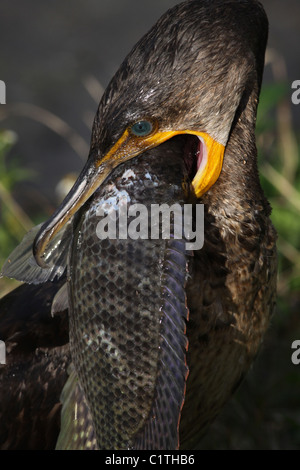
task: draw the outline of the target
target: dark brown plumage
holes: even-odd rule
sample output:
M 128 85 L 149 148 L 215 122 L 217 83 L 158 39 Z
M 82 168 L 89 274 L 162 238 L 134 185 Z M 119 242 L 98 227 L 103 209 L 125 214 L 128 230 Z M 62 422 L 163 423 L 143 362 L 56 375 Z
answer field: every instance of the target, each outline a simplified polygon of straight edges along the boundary
M 61 406 L 60 399 L 61 390 L 68 377 L 67 368 L 70 360 L 67 310 L 54 318 L 51 317 L 51 305 L 55 294 L 64 282 L 64 278 L 55 282 L 48 282 L 39 286 L 24 284 L 5 296 L 0 301 L 0 337 L 5 341 L 7 356 L 7 365 L 0 365 L 0 417 L 1 421 L 0 432 L 0 450 L 29 449 L 50 449 L 55 447 L 59 430 Z
M 276 287 L 276 235 L 269 218 L 270 208 L 261 188 L 257 168 L 257 153 L 255 143 L 255 121 L 262 76 L 268 25 L 262 6 L 255 0 L 193 0 L 179 5 L 167 12 L 130 53 L 109 85 L 102 99 L 94 122 L 89 159 L 69 195 L 51 218 L 36 233 L 32 248 L 37 263 L 28 265 L 22 251 L 22 265 L 15 256 L 5 267 L 4 273 L 32 282 L 41 282 L 61 274 L 64 267 L 63 256 L 52 249 L 52 240 L 59 228 L 65 227 L 60 250 L 68 249 L 68 234 L 73 237 L 72 260 L 68 267 L 69 299 L 71 305 L 76 296 L 72 292 L 75 277 L 81 275 L 75 252 L 82 235 L 72 227 L 71 218 L 80 207 L 79 217 L 84 218 L 96 200 L 95 196 L 86 203 L 108 176 L 115 177 L 114 168 L 123 163 L 130 169 L 130 158 L 156 154 L 164 158 L 173 144 L 180 150 L 198 203 L 205 205 L 205 240 L 203 248 L 194 252 L 188 267 L 189 278 L 185 290 L 189 316 L 186 334 L 189 344 L 188 351 L 177 351 L 181 362 L 186 359 L 189 370 L 179 428 L 180 444 L 182 449 L 195 449 L 201 436 L 244 377 L 258 351 L 274 307 Z M 73 327 L 86 308 L 76 305 L 71 307 L 71 339 L 73 359 L 81 388 L 75 396 L 89 396 L 89 381 L 82 372 L 85 356 L 77 351 L 82 325 Z M 152 418 L 155 435 L 156 416 L 146 416 L 139 430 L 142 444 L 149 447 L 163 445 L 160 438 L 154 442 L 145 430 Z M 88 398 L 92 419 L 101 421 L 103 417 L 95 398 Z M 101 302 L 89 310 L 94 321 L 99 321 L 104 313 Z M 148 132 L 140 135 L 136 133 L 136 123 L 150 125 Z M 54 343 L 53 354 L 59 353 L 64 364 L 70 359 L 66 351 L 61 352 Z M 52 392 L 53 402 L 59 406 L 60 387 Z M 93 262 L 89 247 L 84 246 L 83 251 L 89 263 Z M 32 351 L 28 369 L 37 371 Z M 186 333 L 179 328 L 171 334 L 172 338 Z M 131 372 L 121 365 L 128 382 Z M 167 443 L 175 447 L 176 436 Z M 158 393 L 157 386 L 151 392 L 155 398 Z M 135 439 L 121 445 L 135 445 Z M 51 360 L 56 376 L 57 363 Z M 157 377 L 163 368 L 158 363 Z M 160 334 L 161 348 L 166 344 Z M 81 283 L 77 280 L 76 289 L 80 290 Z M 101 441 L 98 425 L 98 447 Z M 112 333 L 105 329 L 104 337 Z

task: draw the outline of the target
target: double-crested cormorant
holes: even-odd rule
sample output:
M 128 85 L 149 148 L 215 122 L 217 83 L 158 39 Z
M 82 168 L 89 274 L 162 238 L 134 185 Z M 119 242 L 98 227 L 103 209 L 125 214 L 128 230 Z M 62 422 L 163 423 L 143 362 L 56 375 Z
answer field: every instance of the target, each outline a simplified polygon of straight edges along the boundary
M 1 396 L 10 389 L 12 403 L 5 397 L 10 419 L 2 409 L 3 448 L 17 448 L 25 445 L 27 434 L 29 447 L 37 446 L 39 436 L 45 448 L 53 446 L 60 431 L 57 448 L 144 449 L 177 449 L 194 449 L 200 437 L 239 384 L 256 355 L 273 311 L 276 287 L 276 235 L 269 218 L 270 208 L 259 183 L 255 137 L 256 114 L 263 71 L 268 24 L 262 5 L 257 0 L 192 0 L 180 4 L 169 10 L 135 46 L 110 83 L 101 101 L 94 121 L 89 158 L 74 186 L 60 207 L 45 224 L 30 233 L 5 264 L 2 274 L 42 286 L 23 286 L 1 303 L 8 309 L 27 293 L 52 297 L 58 283 L 63 285 L 55 298 L 53 312 L 69 308 L 71 365 L 67 371 L 70 360 L 66 336 L 65 316 L 42 314 L 36 306 L 20 314 L 15 326 L 7 315 L 1 320 L 9 347 L 7 365 L 2 370 Z M 125 192 L 129 203 L 179 203 L 204 204 L 205 218 L 204 247 L 187 253 L 181 240 L 99 240 L 96 235 L 97 209 Z M 67 267 L 67 287 L 59 279 Z M 12 429 L 19 429 L 14 437 Z

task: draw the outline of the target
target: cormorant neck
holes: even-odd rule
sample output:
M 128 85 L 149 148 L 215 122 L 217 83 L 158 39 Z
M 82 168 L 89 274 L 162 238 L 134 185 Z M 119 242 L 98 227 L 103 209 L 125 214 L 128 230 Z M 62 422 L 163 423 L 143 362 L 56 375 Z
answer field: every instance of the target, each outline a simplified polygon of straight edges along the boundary
M 235 215 L 235 217 L 243 216 L 247 208 L 255 208 L 266 215 L 270 215 L 270 206 L 264 195 L 260 183 L 257 165 L 257 153 L 255 133 L 255 129 L 258 99 L 258 86 L 249 93 L 245 92 L 235 116 L 230 135 L 226 148 L 222 170 L 219 178 L 215 184 L 202 198 L 202 202 L 212 207 L 217 211 L 224 209 Z

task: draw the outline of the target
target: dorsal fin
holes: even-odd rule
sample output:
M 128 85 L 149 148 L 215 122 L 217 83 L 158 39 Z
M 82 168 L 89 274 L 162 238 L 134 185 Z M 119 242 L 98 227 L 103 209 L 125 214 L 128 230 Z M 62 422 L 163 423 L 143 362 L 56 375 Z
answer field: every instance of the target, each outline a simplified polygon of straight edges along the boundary
M 154 399 L 151 411 L 145 424 L 134 440 L 133 448 L 139 450 L 173 450 L 179 448 L 179 422 L 184 401 L 188 368 L 186 362 L 186 353 L 188 342 L 185 333 L 188 316 L 188 310 L 186 302 L 185 286 L 188 272 L 186 252 L 184 240 L 169 240 L 164 263 L 164 279 L 162 285 L 162 297 L 161 344 L 160 361 Z
M 80 385 L 74 368 L 71 366 L 71 370 L 70 375 L 63 389 L 61 396 L 62 407 L 61 416 L 61 429 L 56 446 L 56 450 L 96 450 L 97 446 L 92 419 L 84 394 Z
M 72 222 L 71 219 L 53 239 L 47 248 L 45 255 L 45 261 L 50 267 L 45 269 L 38 266 L 33 256 L 32 247 L 34 240 L 42 225 L 35 226 L 26 234 L 21 242 L 10 255 L 4 264 L 1 272 L 0 277 L 4 276 L 31 284 L 38 284 L 46 282 L 48 280 L 52 281 L 61 277 L 65 270 L 67 262 L 67 256 L 72 235 Z
M 51 314 L 52 318 L 56 313 L 62 312 L 67 309 L 69 308 L 68 291 L 67 281 L 58 291 L 55 296 L 52 303 L 51 310 Z

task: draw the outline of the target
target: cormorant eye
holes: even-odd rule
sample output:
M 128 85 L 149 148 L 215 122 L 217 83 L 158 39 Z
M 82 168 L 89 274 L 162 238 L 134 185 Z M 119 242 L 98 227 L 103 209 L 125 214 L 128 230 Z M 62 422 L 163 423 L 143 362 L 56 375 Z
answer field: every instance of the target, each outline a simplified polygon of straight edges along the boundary
M 152 132 L 153 128 L 153 126 L 151 122 L 147 121 L 139 121 L 137 122 L 131 126 L 131 132 L 135 135 L 139 137 L 143 137 L 148 135 Z

